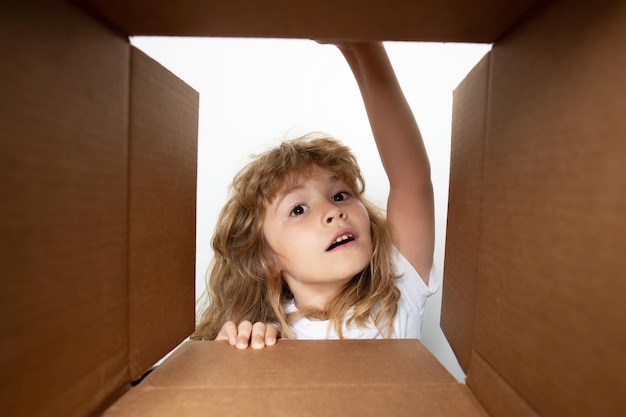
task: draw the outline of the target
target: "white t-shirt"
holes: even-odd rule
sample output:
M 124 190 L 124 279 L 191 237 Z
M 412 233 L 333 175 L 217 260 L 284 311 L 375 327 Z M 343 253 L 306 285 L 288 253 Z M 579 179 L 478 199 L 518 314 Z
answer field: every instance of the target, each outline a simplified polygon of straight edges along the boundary
M 410 262 L 395 249 L 395 257 L 396 271 L 400 277 L 395 284 L 401 292 L 401 297 L 398 303 L 397 313 L 394 319 L 391 338 L 395 339 L 406 338 L 420 339 L 421 334 L 423 314 L 427 298 L 438 290 L 440 282 L 433 266 L 431 270 L 428 285 L 426 285 Z M 303 317 L 290 324 L 290 328 L 294 331 L 297 340 L 339 339 L 338 335 L 330 321 L 311 320 Z M 380 339 L 385 337 L 381 331 L 372 324 L 367 327 L 359 327 L 353 322 L 348 329 L 344 319 L 343 330 L 343 338 L 348 339 Z M 294 301 L 290 301 L 285 307 L 285 312 L 289 314 L 297 311 Z

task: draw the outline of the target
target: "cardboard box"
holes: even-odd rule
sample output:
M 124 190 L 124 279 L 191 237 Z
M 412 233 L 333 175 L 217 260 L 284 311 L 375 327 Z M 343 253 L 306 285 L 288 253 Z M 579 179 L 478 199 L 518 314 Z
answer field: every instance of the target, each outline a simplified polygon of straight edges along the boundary
M 626 392 L 625 328 L 626 308 L 620 297 L 625 293 L 626 241 L 626 164 L 626 102 L 620 92 L 626 87 L 626 74 L 619 69 L 626 60 L 626 50 L 620 46 L 626 35 L 626 4 L 615 2 L 602 2 L 589 6 L 552 1 L 496 42 L 486 61 L 480 63 L 455 93 L 453 148 L 442 317 L 442 326 L 466 372 L 468 386 L 491 415 L 512 415 L 511 404 L 518 404 L 519 415 L 624 415 L 626 403 L 617 392 Z
M 191 415 L 279 415 L 318 416 L 324 415 L 377 416 L 448 415 L 485 416 L 467 387 L 458 383 L 426 349 L 418 340 L 289 341 L 285 339 L 270 349 L 237 351 L 225 342 L 188 341 L 178 349 L 142 383 L 125 395 L 104 414 L 108 417 L 144 415 L 157 416 Z
M 4 4 L 0 19 L 2 45 L 7 54 L 0 67 L 2 86 L 0 155 L 2 186 L 0 317 L 1 344 L 0 415 L 88 416 L 101 411 L 129 388 L 129 384 L 194 330 L 195 196 L 198 94 L 152 60 L 130 46 L 127 37 L 113 31 L 71 4 L 59 1 L 39 1 L 27 4 L 12 0 Z
M 266 414 L 312 415 L 615 416 L 626 413 L 626 325 L 626 279 L 626 140 L 626 48 L 626 3 L 606 0 L 593 2 L 535 1 L 341 2 L 323 1 L 298 5 L 285 1 L 188 2 L 8 0 L 0 17 L 1 44 L 8 55 L 0 64 L 3 98 L 0 102 L 1 242 L 3 276 L 0 282 L 0 415 L 19 416 Z M 441 325 L 467 375 L 467 385 L 457 383 L 418 341 L 283 341 L 264 351 L 238 351 L 218 342 L 186 342 L 139 385 L 130 384 L 190 334 L 194 325 L 195 182 L 198 94 L 127 42 L 129 34 L 248 36 L 494 42 L 493 49 L 455 90 L 448 222 Z
M 295 2 L 287 0 L 260 2 L 255 0 L 179 2 L 140 0 L 84 0 L 111 24 L 123 32 L 132 35 L 246 37 L 325 39 L 376 39 L 451 42 L 493 42 L 538 1 L 534 0 L 515 0 L 504 3 L 497 0 L 441 0 L 436 2 L 395 0 L 391 2 L 348 0 L 339 2 L 332 0 L 318 0 L 314 2 Z

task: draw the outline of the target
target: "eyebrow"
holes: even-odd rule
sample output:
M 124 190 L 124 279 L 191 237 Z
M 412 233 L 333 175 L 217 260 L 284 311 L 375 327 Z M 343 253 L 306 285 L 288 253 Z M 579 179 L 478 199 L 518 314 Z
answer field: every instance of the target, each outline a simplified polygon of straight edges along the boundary
M 304 188 L 304 185 L 302 181 L 298 182 L 294 181 L 295 184 L 276 193 L 275 200 L 276 203 L 273 211 L 275 215 L 283 200 L 289 195 L 294 192 Z M 342 182 L 338 175 L 333 173 L 327 178 L 334 182 Z
M 279 208 L 279 207 L 282 203 L 283 200 L 292 193 L 298 190 L 303 188 L 305 186 L 302 184 L 298 184 L 277 192 L 275 198 L 274 197 L 275 205 L 274 209 L 273 211 L 275 215 Z

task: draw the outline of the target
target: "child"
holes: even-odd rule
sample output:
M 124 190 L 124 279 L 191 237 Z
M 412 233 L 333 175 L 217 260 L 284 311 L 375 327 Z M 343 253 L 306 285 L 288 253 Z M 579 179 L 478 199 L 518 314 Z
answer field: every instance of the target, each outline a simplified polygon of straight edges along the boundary
M 227 340 L 239 348 L 272 346 L 278 337 L 300 339 L 353 338 L 420 338 L 425 299 L 437 290 L 439 282 L 433 271 L 434 227 L 434 206 L 429 162 L 417 124 L 401 90 L 382 43 L 378 42 L 336 44 L 349 65 L 359 86 L 379 153 L 390 183 L 386 217 L 363 197 L 364 181 L 355 159 L 348 148 L 333 139 L 311 135 L 289 141 L 257 157 L 234 178 L 229 199 L 221 213 L 212 242 L 215 254 L 209 281 L 210 304 L 191 339 Z

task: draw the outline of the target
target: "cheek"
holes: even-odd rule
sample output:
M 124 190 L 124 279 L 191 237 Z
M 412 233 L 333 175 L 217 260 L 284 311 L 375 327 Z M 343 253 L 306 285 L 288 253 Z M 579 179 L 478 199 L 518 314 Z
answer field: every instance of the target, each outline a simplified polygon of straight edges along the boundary
M 373 244 L 372 239 L 371 225 L 371 221 L 368 213 L 365 207 L 362 207 L 361 218 L 361 220 L 363 224 L 363 229 L 366 234 L 367 232 L 367 237 L 370 244 Z
M 358 214 L 360 222 L 362 222 L 363 226 L 367 225 L 367 230 L 370 230 L 371 224 L 369 213 L 368 214 L 367 210 L 364 205 L 360 204 L 359 203 L 359 207 Z
M 268 247 L 273 249 L 275 247 L 274 242 L 276 234 L 276 226 L 273 224 L 272 219 L 269 215 L 265 214 L 262 221 L 261 228 L 261 232 L 265 241 L 265 242 Z
M 283 257 L 288 255 L 290 247 L 290 240 L 288 235 L 288 231 L 280 227 L 275 222 L 269 221 L 265 221 L 262 226 L 262 231 L 266 250 L 272 254 L 274 272 L 280 272 L 284 267 Z
M 264 266 L 267 271 L 269 271 L 272 276 L 276 275 L 280 273 L 283 267 L 281 262 L 281 258 L 276 251 L 268 238 L 265 228 L 261 229 L 263 234 L 262 241 L 260 244 L 262 250 L 261 251 L 264 261 Z

